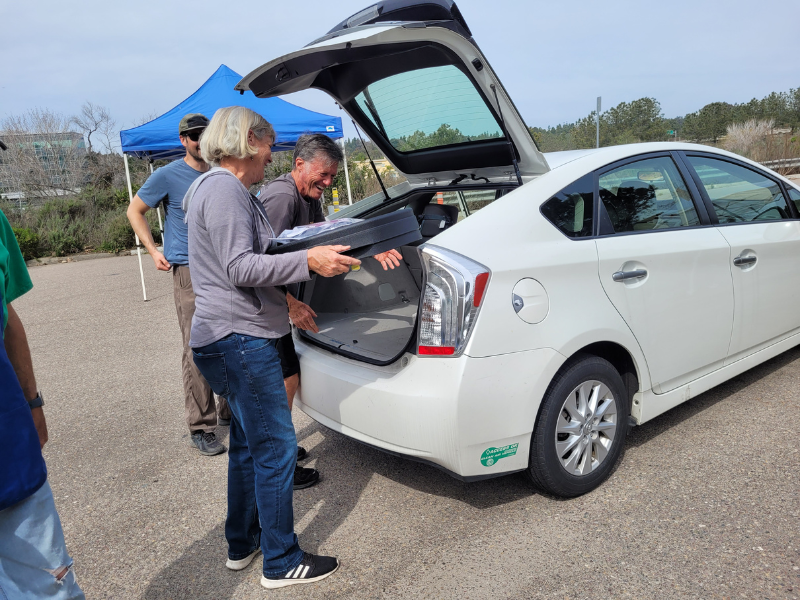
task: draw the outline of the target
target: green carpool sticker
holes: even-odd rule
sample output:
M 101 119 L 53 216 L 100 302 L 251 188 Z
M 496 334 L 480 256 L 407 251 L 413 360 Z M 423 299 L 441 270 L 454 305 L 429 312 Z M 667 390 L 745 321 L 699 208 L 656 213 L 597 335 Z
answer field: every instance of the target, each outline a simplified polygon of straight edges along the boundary
M 482 454 L 480 460 L 481 464 L 487 467 L 491 467 L 493 465 L 499 460 L 506 457 L 515 455 L 518 447 L 518 443 L 513 444 L 498 448 L 492 447 L 486 449 Z

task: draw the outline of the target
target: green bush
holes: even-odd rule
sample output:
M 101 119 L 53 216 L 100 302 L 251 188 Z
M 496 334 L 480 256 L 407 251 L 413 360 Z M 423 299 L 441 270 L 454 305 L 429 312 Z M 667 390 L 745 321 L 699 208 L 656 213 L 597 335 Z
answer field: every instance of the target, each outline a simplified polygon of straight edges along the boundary
M 39 250 L 40 238 L 35 232 L 28 228 L 13 227 L 12 229 L 14 233 L 25 260 L 31 260 L 37 258 L 39 255 Z
M 106 222 L 102 232 L 102 240 L 97 249 L 103 252 L 119 252 L 131 247 L 135 244 L 135 240 L 133 231 L 125 215 L 122 214 L 114 216 Z
M 105 188 L 97 186 L 85 186 L 80 194 L 49 199 L 40 208 L 33 205 L 22 206 L 0 199 L 0 206 L 16 232 L 26 260 L 42 256 L 58 256 L 87 251 L 117 252 L 134 247 L 135 237 L 126 216 L 129 199 L 127 188 Z M 146 214 L 153 238 L 158 246 L 162 242 L 155 211 L 151 210 Z M 134 192 L 138 189 L 134 184 Z

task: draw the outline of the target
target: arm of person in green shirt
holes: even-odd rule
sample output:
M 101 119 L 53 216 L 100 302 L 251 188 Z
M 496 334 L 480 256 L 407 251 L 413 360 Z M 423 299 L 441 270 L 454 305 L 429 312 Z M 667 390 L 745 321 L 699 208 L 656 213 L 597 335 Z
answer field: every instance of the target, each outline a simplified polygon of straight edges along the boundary
M 38 390 L 33 369 L 31 353 L 26 334 L 21 319 L 10 303 L 7 307 L 8 315 L 8 322 L 5 330 L 4 343 L 7 354 L 18 379 L 26 400 L 33 400 L 38 394 Z M 32 414 L 42 448 L 48 440 L 47 424 L 42 407 L 32 408 Z

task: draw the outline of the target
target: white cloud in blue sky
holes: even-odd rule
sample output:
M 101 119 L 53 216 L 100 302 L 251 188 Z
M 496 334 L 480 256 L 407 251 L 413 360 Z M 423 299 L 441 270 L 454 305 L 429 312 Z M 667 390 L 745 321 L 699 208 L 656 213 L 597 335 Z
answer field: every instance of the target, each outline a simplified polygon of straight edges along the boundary
M 461 0 L 457 2 L 476 39 L 529 125 L 544 126 L 573 121 L 593 111 L 597 95 L 602 96 L 604 108 L 646 96 L 658 99 L 666 116 L 684 115 L 712 101 L 739 102 L 800 86 L 799 1 L 765 0 L 761 2 L 685 0 L 656 3 L 625 1 L 524 2 L 505 0 Z M 0 3 L 0 57 L 0 118 L 39 106 L 74 115 L 85 100 L 107 107 L 123 129 L 149 114 L 162 114 L 191 94 L 223 63 L 243 75 L 263 63 L 301 47 L 369 3 L 362 0 L 271 2 L 194 2 L 126 3 L 91 0 L 79 2 L 6 2 Z M 323 92 L 309 91 L 286 98 L 311 110 L 344 116 Z M 351 125 L 344 132 L 353 136 Z

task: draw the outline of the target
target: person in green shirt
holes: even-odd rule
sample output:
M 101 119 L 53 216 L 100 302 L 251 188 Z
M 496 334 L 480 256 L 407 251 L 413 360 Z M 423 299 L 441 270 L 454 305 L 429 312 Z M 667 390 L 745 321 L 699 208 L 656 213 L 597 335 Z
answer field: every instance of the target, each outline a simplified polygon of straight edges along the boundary
M 33 286 L 13 231 L 5 215 L 0 210 L 0 327 L 3 343 L 0 347 L 0 541 L 0 598 L 56 598 L 62 600 L 85 600 L 84 594 L 76 582 L 71 559 L 67 551 L 61 524 L 47 476 L 42 450 L 48 438 L 41 394 L 37 390 L 29 347 L 23 324 L 11 303 L 30 290 Z

